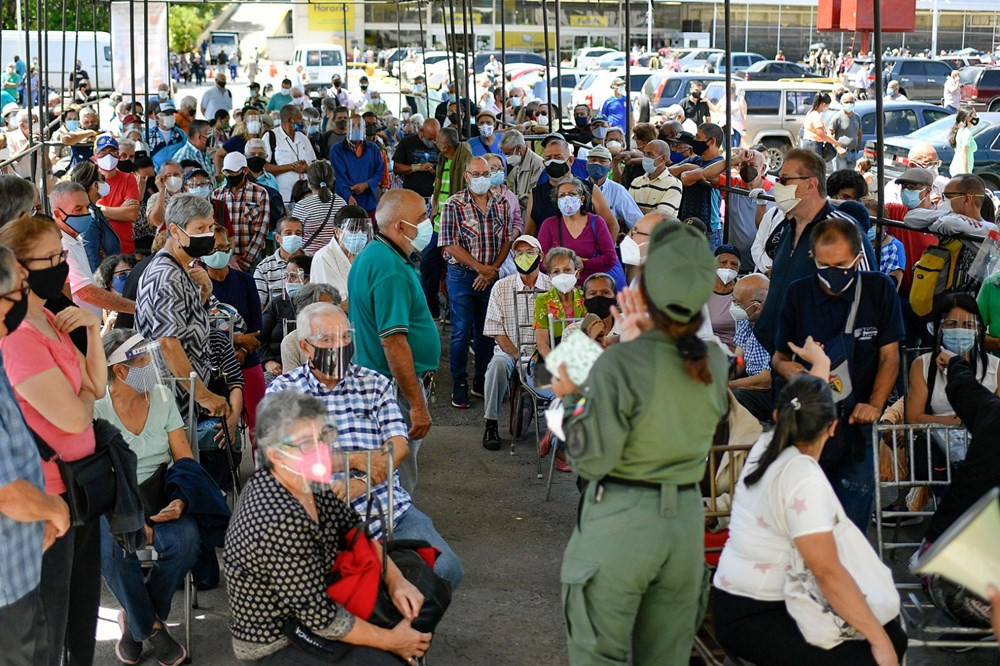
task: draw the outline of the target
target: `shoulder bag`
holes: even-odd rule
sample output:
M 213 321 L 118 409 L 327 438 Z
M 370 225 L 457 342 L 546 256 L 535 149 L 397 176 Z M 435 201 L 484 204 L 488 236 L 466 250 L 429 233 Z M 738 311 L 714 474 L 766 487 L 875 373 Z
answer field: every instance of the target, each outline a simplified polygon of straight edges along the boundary
M 57 465 L 67 490 L 65 496 L 69 509 L 72 526 L 80 526 L 98 518 L 114 508 L 117 495 L 117 482 L 112 459 L 109 450 L 100 441 L 96 441 L 95 452 L 79 460 L 67 462 L 36 433 L 32 429 L 32 434 L 41 457 L 47 462 L 53 462 Z
M 846 640 L 863 640 L 863 636 L 835 612 L 826 599 L 812 572 L 808 568 L 791 539 L 780 491 L 782 480 L 792 461 L 788 461 L 768 486 L 768 502 L 778 527 L 790 539 L 790 567 L 787 571 L 783 591 L 786 608 L 807 642 L 823 649 L 831 649 Z M 847 517 L 839 501 L 834 495 L 835 513 L 833 532 L 839 560 L 861 590 L 866 602 L 880 624 L 884 625 L 898 616 L 900 611 L 900 597 L 894 586 L 891 571 L 879 558 L 863 534 Z

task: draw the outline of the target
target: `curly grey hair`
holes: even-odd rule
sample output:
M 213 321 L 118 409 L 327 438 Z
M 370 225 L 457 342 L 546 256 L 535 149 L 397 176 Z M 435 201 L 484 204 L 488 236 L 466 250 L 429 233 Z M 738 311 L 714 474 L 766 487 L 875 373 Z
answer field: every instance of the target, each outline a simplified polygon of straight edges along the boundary
M 255 430 L 256 444 L 263 454 L 258 457 L 264 469 L 271 469 L 271 464 L 264 452 L 269 449 L 276 448 L 284 444 L 293 426 L 302 421 L 323 421 L 322 427 L 326 426 L 327 410 L 325 404 L 318 398 L 293 389 L 287 389 L 266 395 L 258 406 Z
M 203 197 L 185 193 L 173 196 L 165 209 L 165 221 L 167 225 L 173 224 L 184 230 L 192 220 L 200 218 L 213 218 L 213 208 L 211 203 Z
M 563 258 L 568 259 L 573 263 L 574 270 L 578 271 L 582 269 L 583 263 L 575 251 L 569 248 L 561 247 L 553 247 L 546 253 L 544 261 L 546 272 L 551 272 L 552 263 L 557 259 Z
M 301 312 L 308 305 L 319 302 L 321 297 L 326 295 L 331 297 L 333 305 L 341 305 L 342 299 L 337 289 L 331 285 L 322 283 L 308 283 L 301 288 L 295 295 L 292 300 L 296 313 Z

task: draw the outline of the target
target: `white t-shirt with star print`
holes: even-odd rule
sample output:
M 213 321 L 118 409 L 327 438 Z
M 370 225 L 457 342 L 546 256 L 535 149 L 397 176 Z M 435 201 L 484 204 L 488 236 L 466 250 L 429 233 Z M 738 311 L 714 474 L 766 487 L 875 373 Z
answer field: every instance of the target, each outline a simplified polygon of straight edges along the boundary
M 811 534 L 832 531 L 839 501 L 818 462 L 792 446 L 784 450 L 755 484 L 747 488 L 744 478 L 755 469 L 760 458 L 771 442 L 772 433 L 764 433 L 750 451 L 734 494 L 729 538 L 722 553 L 713 581 L 714 586 L 729 593 L 763 601 L 782 601 L 785 578 L 795 538 Z M 772 510 L 768 490 L 787 463 L 789 469 L 781 478 L 781 486 L 773 489 L 775 506 L 783 506 L 788 534 L 779 526 Z

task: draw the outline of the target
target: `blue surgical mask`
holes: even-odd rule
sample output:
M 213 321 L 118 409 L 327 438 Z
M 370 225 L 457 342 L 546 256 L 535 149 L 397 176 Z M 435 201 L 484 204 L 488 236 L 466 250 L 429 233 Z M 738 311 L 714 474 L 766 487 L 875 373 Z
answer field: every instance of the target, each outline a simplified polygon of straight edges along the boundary
M 288 235 L 286 236 L 282 236 L 281 241 L 281 248 L 286 252 L 290 254 L 294 254 L 300 250 L 304 242 L 302 237 L 297 235 Z
M 292 127 L 295 132 L 301 132 L 303 131 L 305 126 L 303 122 L 296 122 L 298 123 L 293 123 Z
M 491 187 L 497 187 L 503 184 L 505 180 L 505 173 L 502 171 L 491 172 L 490 184 L 491 182 Z
M 361 142 L 364 138 L 364 133 L 363 129 L 359 128 L 352 128 L 348 132 L 348 141 L 355 143 Z
M 641 163 L 643 170 L 648 177 L 656 170 L 655 158 L 649 157 L 643 157 Z
M 965 354 L 974 348 L 977 336 L 977 331 L 969 329 L 959 328 L 953 329 L 942 329 L 942 346 L 949 351 L 960 355 Z
M 296 294 L 303 286 L 301 283 L 286 283 L 285 288 L 287 294 L 289 298 L 293 298 Z
M 907 209 L 911 210 L 920 206 L 922 202 L 921 191 L 905 189 L 901 191 L 901 200 Z
M 226 267 L 230 262 L 232 255 L 232 250 L 227 251 L 217 251 L 202 258 L 204 262 L 209 268 L 220 270 Z
M 93 216 L 91 212 L 80 215 L 67 215 L 65 218 L 64 223 L 71 228 L 78 234 L 81 235 L 85 234 L 90 227 L 93 221 Z
M 670 151 L 670 158 L 671 164 L 677 164 L 681 162 L 686 158 L 682 153 L 675 151 Z
M 487 176 L 478 176 L 470 179 L 469 188 L 475 195 L 482 195 L 487 193 L 491 186 L 491 177 Z
M 368 234 L 364 232 L 345 232 L 342 239 L 343 246 L 350 254 L 357 255 L 365 248 L 368 243 Z
M 602 165 L 594 163 L 588 163 L 587 168 L 588 175 L 593 182 L 600 181 L 606 177 L 610 171 L 610 165 Z
M 426 219 L 416 225 L 404 221 L 404 223 L 417 229 L 417 236 L 409 241 L 417 252 L 422 252 L 425 247 L 429 244 L 433 234 L 433 225 L 430 219 Z
M 77 131 L 80 126 L 80 120 L 68 120 L 65 122 L 65 126 L 68 131 Z
M 212 191 L 210 187 L 206 186 L 201 187 L 189 188 L 187 193 L 197 196 L 205 198 L 209 196 Z
M 593 129 L 592 134 L 595 138 L 603 140 L 606 136 L 608 131 L 608 127 L 598 126 Z
M 853 112 L 855 107 L 855 103 L 846 103 L 844 104 L 843 105 L 843 109 L 848 112 Z
M 113 290 L 118 294 L 122 294 L 127 280 L 128 275 L 122 275 L 113 277 L 111 285 Z

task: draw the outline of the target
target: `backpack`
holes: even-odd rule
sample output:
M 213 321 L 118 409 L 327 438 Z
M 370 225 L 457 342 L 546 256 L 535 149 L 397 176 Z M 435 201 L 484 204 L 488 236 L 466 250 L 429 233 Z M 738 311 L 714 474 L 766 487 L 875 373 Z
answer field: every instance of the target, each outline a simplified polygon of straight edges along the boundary
M 940 239 L 936 244 L 929 247 L 923 252 L 913 268 L 913 280 L 909 297 L 911 309 L 919 317 L 927 317 L 934 311 L 935 299 L 945 292 L 954 288 L 958 271 L 959 257 L 964 246 L 959 238 L 946 237 Z

